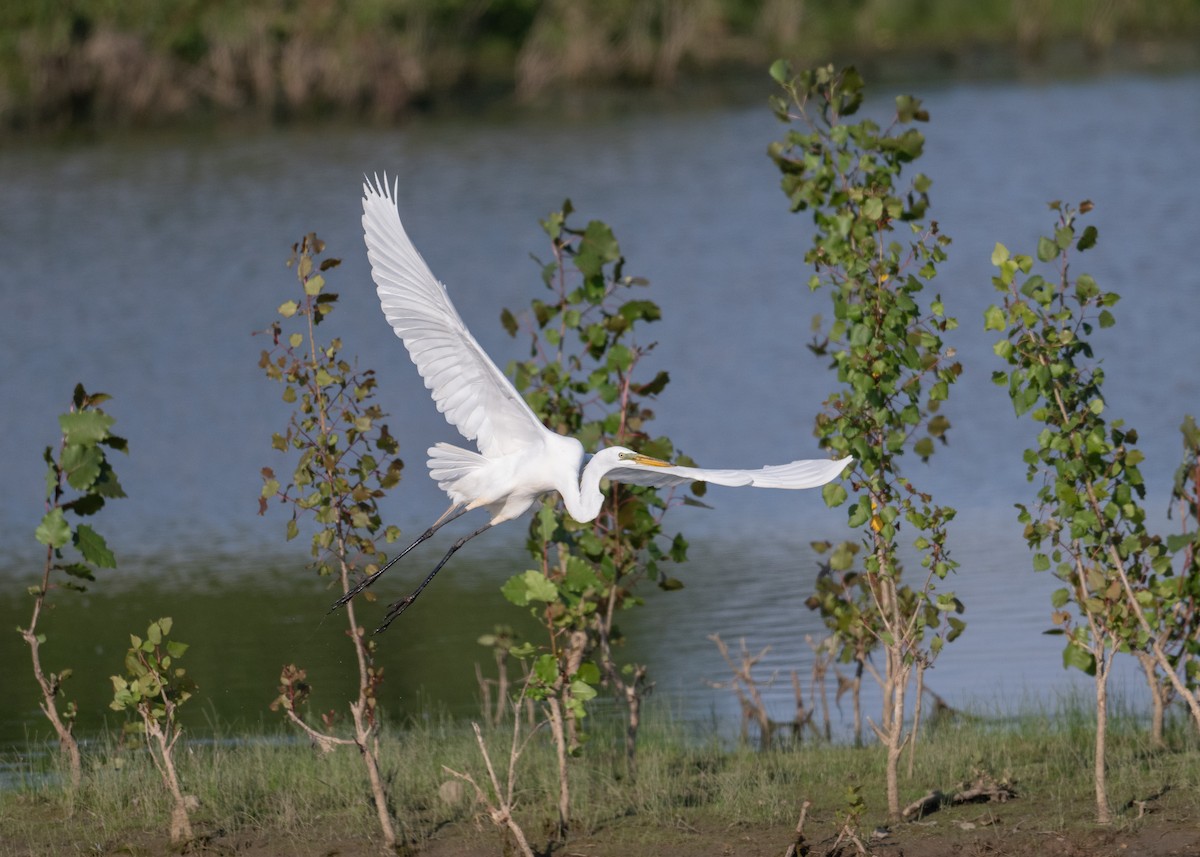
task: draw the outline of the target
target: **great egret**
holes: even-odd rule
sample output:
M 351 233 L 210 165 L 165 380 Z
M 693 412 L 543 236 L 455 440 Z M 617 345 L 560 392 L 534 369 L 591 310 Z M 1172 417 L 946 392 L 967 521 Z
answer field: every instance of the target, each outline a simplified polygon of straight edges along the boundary
M 545 427 L 469 332 L 446 292 L 410 241 L 401 223 L 395 198 L 398 182 L 390 189 L 376 177 L 376 185 L 364 181 L 363 224 L 369 261 L 383 311 L 396 334 L 401 338 L 440 411 L 465 438 L 476 442 L 478 453 L 440 442 L 428 450 L 430 475 L 452 500 L 449 508 L 433 525 L 385 566 L 356 585 L 334 604 L 331 610 L 348 602 L 444 525 L 472 509 L 485 508 L 491 516 L 486 524 L 455 542 L 434 569 L 410 595 L 392 604 L 376 633 L 382 632 L 412 603 L 457 550 L 490 527 L 516 518 L 529 510 L 543 494 L 558 492 L 569 516 L 582 523 L 596 518 L 604 500 L 602 480 L 645 486 L 670 487 L 697 480 L 720 485 L 797 489 L 818 487 L 834 479 L 852 459 L 799 461 L 752 470 L 719 470 L 678 466 L 614 445 L 587 457 L 579 440 L 558 434 Z

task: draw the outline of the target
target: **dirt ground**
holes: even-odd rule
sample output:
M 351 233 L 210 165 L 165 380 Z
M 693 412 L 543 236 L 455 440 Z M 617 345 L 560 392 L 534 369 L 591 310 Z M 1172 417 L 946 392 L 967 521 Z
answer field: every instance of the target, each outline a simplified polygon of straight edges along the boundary
M 864 847 L 875 857 L 1137 857 L 1200 857 L 1200 821 L 1149 817 L 1117 829 L 1094 828 L 1070 834 L 1025 828 L 1018 813 L 984 813 L 972 817 L 943 818 L 865 834 Z M 784 826 L 766 828 L 697 826 L 681 820 L 673 829 L 648 829 L 617 823 L 612 829 L 577 835 L 550 851 L 539 850 L 546 843 L 531 834 L 536 854 L 549 857 L 782 857 L 794 840 L 794 830 Z M 182 853 L 236 857 L 380 857 L 379 843 L 367 840 L 344 840 L 333 836 L 316 841 L 279 843 L 257 839 L 253 834 L 214 834 L 204 838 Z M 444 828 L 419 847 L 401 847 L 396 853 L 410 857 L 509 857 L 520 852 L 491 825 L 467 823 Z M 0 855 L 36 855 L 87 853 L 99 855 L 167 855 L 181 853 L 157 833 L 132 840 L 64 844 L 63 849 L 31 849 L 18 843 L 0 843 Z M 859 853 L 852 842 L 835 851 L 833 839 L 811 831 L 800 854 L 821 857 L 835 854 L 846 857 Z

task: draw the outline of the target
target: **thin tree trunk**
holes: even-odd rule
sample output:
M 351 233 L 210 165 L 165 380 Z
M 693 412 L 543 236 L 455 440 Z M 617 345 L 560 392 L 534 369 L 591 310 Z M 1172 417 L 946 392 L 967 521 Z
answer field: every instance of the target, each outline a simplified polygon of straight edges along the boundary
M 50 722 L 56 733 L 61 749 L 68 761 L 72 788 L 77 789 L 81 783 L 82 770 L 81 755 L 77 740 L 73 736 L 71 727 L 63 721 L 58 711 L 55 700 L 57 692 L 45 675 L 40 664 L 40 643 L 34 630 L 32 623 L 31 628 L 21 633 L 30 647 L 34 673 L 43 696 L 40 707 Z
M 863 661 L 859 660 L 851 688 L 854 726 L 855 747 L 863 747 L 863 729 L 861 707 L 861 690 L 863 666 Z
M 508 707 L 509 681 L 507 673 L 508 668 L 507 664 L 508 656 L 507 650 L 500 650 L 495 656 L 497 671 L 497 697 L 493 722 L 496 726 L 501 723 Z
M 1153 657 L 1144 651 L 1137 651 L 1135 654 L 1144 672 L 1149 688 L 1152 707 L 1151 716 L 1150 741 L 1152 748 L 1161 749 L 1165 747 L 1164 732 L 1165 710 L 1165 692 L 1159 678 L 1156 664 Z
M 558 818 L 558 839 L 565 840 L 568 833 L 570 814 L 570 797 L 568 771 L 568 756 L 567 741 L 563 719 L 563 709 L 557 696 L 552 694 L 547 700 L 550 715 L 549 720 L 556 747 L 559 779 Z
M 178 732 L 169 741 L 161 725 L 149 713 L 147 709 L 141 712 L 145 725 L 148 738 L 152 738 L 158 750 L 151 749 L 151 756 L 159 770 L 165 785 L 173 797 L 173 805 L 170 829 L 171 842 L 176 845 L 191 842 L 194 838 L 187 807 L 173 759 L 173 749 Z
M 890 716 L 890 727 L 886 733 L 887 758 L 886 771 L 888 806 L 889 817 L 894 821 L 901 821 L 901 810 L 898 783 L 898 765 L 907 737 L 904 732 L 904 716 L 905 694 L 910 667 L 903 664 L 900 652 L 889 652 L 889 660 L 894 661 L 889 667 L 892 705 Z
M 924 692 L 923 677 L 925 665 L 919 662 L 916 667 L 915 697 L 914 704 L 914 719 L 909 747 L 909 751 L 907 771 L 907 777 L 911 780 L 914 774 L 914 763 L 916 746 L 918 739 L 922 710 L 923 692 Z
M 366 722 L 365 711 L 365 700 L 360 700 L 350 705 L 357 743 L 360 750 L 360 755 L 366 767 L 373 800 L 384 841 L 384 847 L 389 850 L 394 848 L 397 840 L 388 805 L 386 787 L 379 769 L 378 758 L 379 744 L 373 728 Z
M 1096 658 L 1096 669 L 1095 682 L 1097 711 L 1095 753 L 1095 787 L 1097 807 L 1097 824 L 1108 824 L 1112 821 L 1107 798 L 1106 777 L 1107 690 L 1109 660 L 1101 644 L 1098 651 L 1094 651 Z
M 628 709 L 628 716 L 626 732 L 626 753 L 627 775 L 631 780 L 636 779 L 637 771 L 637 762 L 636 755 L 638 734 L 640 727 L 640 710 L 643 694 L 643 689 L 647 668 L 643 665 L 639 665 L 635 670 L 631 680 L 625 684 L 624 688 L 626 701 Z
M 828 666 L 819 654 L 814 660 L 810 688 L 810 692 L 820 700 L 823 724 L 823 732 L 826 742 L 831 741 L 831 721 L 828 703 L 828 698 L 826 682 L 826 677 Z
M 37 632 L 37 624 L 44 606 L 46 595 L 50 587 L 50 575 L 53 567 L 54 549 L 48 546 L 41 587 L 36 596 L 29 628 L 19 630 L 30 649 L 33 669 L 35 677 L 43 696 L 40 706 L 56 732 L 61 749 L 68 759 L 72 789 L 80 787 L 82 772 L 81 754 L 78 743 L 72 733 L 72 725 L 64 722 L 57 709 L 56 699 L 58 688 L 45 674 L 40 663 L 40 647 L 41 641 Z
M 362 630 L 357 623 L 354 600 L 350 600 L 345 606 L 350 635 L 354 644 L 359 674 L 359 694 L 357 700 L 349 705 L 355 730 L 355 741 L 359 748 L 361 757 L 367 770 L 372 797 L 384 842 L 384 847 L 389 850 L 395 847 L 397 839 L 389 808 L 387 791 L 379 769 L 377 731 L 373 718 L 368 710 L 370 703 L 368 696 L 371 688 L 371 661 Z M 349 567 L 345 561 L 346 549 L 344 540 L 339 533 L 338 544 L 343 591 L 348 593 L 350 589 Z

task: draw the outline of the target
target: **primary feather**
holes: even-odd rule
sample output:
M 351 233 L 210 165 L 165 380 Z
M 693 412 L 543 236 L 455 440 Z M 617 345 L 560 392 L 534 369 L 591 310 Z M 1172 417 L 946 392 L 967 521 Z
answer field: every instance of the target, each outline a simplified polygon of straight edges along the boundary
M 446 292 L 408 238 L 400 220 L 394 198 L 394 187 L 390 192 L 385 181 L 374 184 L 364 183 L 363 225 L 371 269 L 383 311 L 397 336 L 401 338 L 441 413 L 466 439 L 475 441 L 484 457 L 514 453 L 545 429 L 503 373 L 493 363 L 464 324 Z

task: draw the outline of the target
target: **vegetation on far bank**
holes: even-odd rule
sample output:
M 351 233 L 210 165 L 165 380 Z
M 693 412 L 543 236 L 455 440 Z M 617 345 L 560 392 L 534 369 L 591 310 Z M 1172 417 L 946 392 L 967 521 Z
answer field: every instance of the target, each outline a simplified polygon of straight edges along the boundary
M 0 132 L 99 126 L 161 124 L 207 118 L 250 117 L 272 119 L 339 115 L 391 121 L 414 110 L 488 98 L 529 102 L 597 86 L 663 87 L 691 78 L 759 70 L 775 56 L 790 56 L 806 64 L 837 57 L 858 61 L 912 61 L 944 71 L 977 66 L 980 54 L 1003 57 L 1003 67 L 1038 66 L 1065 44 L 1076 62 L 1103 63 L 1116 56 L 1143 66 L 1195 61 L 1200 9 L 1196 0 L 1165 0 L 1157 3 L 1026 0 L 994 0 L 965 4 L 950 0 L 873 0 L 852 4 L 794 0 L 617 0 L 375 0 L 365 3 L 295 0 L 180 2 L 81 0 L 52 4 L 37 0 L 12 0 L 0 6 Z

